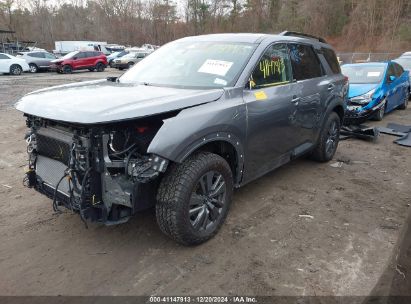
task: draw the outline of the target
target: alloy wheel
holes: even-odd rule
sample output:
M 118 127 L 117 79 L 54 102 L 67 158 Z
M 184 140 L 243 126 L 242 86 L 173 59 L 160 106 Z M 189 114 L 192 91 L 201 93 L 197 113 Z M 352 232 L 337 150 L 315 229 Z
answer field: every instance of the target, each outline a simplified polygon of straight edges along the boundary
M 14 66 L 11 71 L 12 74 L 15 75 L 20 75 L 22 73 L 22 69 L 18 66 Z
M 329 129 L 327 134 L 327 138 L 325 146 L 326 150 L 326 153 L 329 155 L 333 154 L 336 148 L 338 142 L 339 132 L 337 125 L 338 124 L 334 121 L 332 121 Z
M 29 66 L 31 74 L 32 73 L 36 73 L 37 71 L 37 66 L 33 64 L 30 64 Z
M 226 183 L 222 174 L 215 171 L 209 171 L 200 178 L 191 196 L 189 204 L 189 216 L 192 227 L 196 230 L 201 231 L 206 231 L 211 230 L 215 223 L 217 223 L 221 216 L 226 199 Z

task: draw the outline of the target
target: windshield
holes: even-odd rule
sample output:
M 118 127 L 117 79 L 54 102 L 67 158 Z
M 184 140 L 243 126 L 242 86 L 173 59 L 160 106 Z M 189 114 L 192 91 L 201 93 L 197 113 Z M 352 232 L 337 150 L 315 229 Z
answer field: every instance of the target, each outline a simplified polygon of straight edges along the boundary
M 78 51 L 74 51 L 72 52 L 71 52 L 60 58 L 61 59 L 69 59 L 73 57 L 74 56 L 79 53 Z
M 140 62 L 122 76 L 120 78 L 120 82 L 129 83 L 139 83 L 149 85 L 166 86 L 188 88 L 219 88 L 227 86 L 233 86 L 238 77 L 251 55 L 255 48 L 255 44 L 243 43 L 217 42 L 199 42 L 177 41 L 168 44 L 160 48 Z
M 359 65 L 343 65 L 341 68 L 342 74 L 348 77 L 349 83 L 354 84 L 360 84 L 379 83 L 383 79 L 385 67 L 383 66 Z
M 411 56 L 408 58 L 398 58 L 394 60 L 396 62 L 402 66 L 403 68 L 403 69 L 407 70 L 411 70 Z

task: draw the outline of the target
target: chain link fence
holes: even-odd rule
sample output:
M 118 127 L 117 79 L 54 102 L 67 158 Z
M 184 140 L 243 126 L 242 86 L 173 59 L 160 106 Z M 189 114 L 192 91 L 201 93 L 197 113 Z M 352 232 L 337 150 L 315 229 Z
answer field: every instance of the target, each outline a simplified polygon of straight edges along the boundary
M 400 53 L 337 53 L 337 56 L 339 61 L 341 65 L 344 64 L 352 63 L 371 62 L 376 62 L 385 61 L 397 58 L 402 54 Z

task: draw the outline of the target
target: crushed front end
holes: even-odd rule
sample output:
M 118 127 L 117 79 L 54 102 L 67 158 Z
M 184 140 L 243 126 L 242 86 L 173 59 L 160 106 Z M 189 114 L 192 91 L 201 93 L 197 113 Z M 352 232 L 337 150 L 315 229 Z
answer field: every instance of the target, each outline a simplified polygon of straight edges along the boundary
M 372 118 L 385 106 L 385 99 L 378 97 L 373 95 L 375 91 L 373 90 L 366 94 L 349 98 L 347 104 L 347 109 L 345 115 L 344 121 L 344 125 L 359 125 Z
M 26 136 L 29 166 L 25 180 L 26 185 L 46 195 L 53 200 L 53 207 L 55 211 L 60 211 L 64 207 L 80 214 L 83 220 L 97 221 L 106 224 L 115 224 L 127 221 L 129 217 L 138 211 L 151 207 L 155 202 L 155 196 L 160 174 L 166 170 L 168 164 L 167 160 L 155 155 L 150 155 L 146 153 L 148 146 L 161 126 L 162 119 L 143 119 L 133 122 L 102 125 L 86 126 L 57 122 L 27 115 L 27 125 L 30 130 Z

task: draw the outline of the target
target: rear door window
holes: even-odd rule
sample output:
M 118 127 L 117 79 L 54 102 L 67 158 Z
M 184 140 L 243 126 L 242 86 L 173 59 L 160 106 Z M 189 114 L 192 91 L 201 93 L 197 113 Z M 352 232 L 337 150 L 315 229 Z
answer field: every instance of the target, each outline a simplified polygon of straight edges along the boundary
M 294 79 L 298 81 L 298 80 L 302 80 L 314 78 L 323 76 L 323 69 L 319 60 L 312 46 L 308 45 L 300 44 L 289 44 L 289 49 Z
M 398 77 L 402 77 L 401 76 L 404 72 L 403 68 L 398 64 L 397 63 L 393 63 L 394 69 L 395 71 L 395 75 L 398 79 Z
M 44 54 L 40 52 L 35 52 L 37 53 L 29 53 L 28 56 L 36 58 L 44 58 Z
M 321 51 L 325 58 L 332 71 L 334 74 L 338 74 L 342 72 L 341 71 L 339 63 L 337 57 L 335 53 L 332 49 L 325 48 L 321 48 Z
M 274 44 L 267 49 L 259 61 L 252 74 L 250 78 L 250 88 L 255 89 L 279 85 L 289 83 L 291 80 L 291 66 L 287 46 L 286 44 Z

